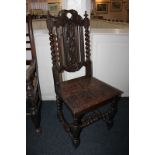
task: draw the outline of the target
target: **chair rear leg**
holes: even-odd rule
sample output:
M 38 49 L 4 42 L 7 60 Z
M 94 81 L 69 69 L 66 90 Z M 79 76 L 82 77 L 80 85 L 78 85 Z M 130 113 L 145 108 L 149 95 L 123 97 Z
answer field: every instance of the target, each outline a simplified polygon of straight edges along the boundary
M 112 102 L 111 109 L 110 110 L 107 114 L 105 121 L 108 129 L 111 129 L 113 125 L 113 119 L 117 111 L 117 105 L 120 97 L 115 97 L 113 101 Z
M 31 115 L 31 117 L 33 124 L 34 124 L 36 133 L 40 134 L 41 133 L 40 122 L 40 112 L 39 111 L 37 112 L 36 113 Z
M 61 123 L 63 120 L 63 114 L 62 107 L 63 109 L 62 104 L 63 102 L 62 101 L 58 96 L 56 96 L 57 110 L 57 117 Z
M 32 106 L 31 109 L 31 118 L 32 122 L 34 125 L 36 133 L 39 134 L 41 133 L 40 123 L 41 119 L 41 113 L 40 108 L 39 108 L 35 105 L 36 106 Z
M 36 133 L 40 134 L 41 132 L 40 124 L 41 118 L 41 107 L 40 109 L 41 105 L 41 99 L 38 95 L 38 102 L 34 95 L 34 93 L 32 83 L 33 82 L 29 81 L 27 83 L 27 97 L 29 101 L 30 105 L 30 113 L 32 122 L 34 125 L 36 132 Z

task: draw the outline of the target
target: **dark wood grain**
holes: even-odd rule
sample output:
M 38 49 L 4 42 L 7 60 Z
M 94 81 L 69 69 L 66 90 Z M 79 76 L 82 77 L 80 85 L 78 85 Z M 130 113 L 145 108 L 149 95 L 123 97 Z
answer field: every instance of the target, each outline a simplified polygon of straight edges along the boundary
M 101 105 L 104 105 L 105 102 L 103 101 L 106 101 L 112 98 L 121 94 L 122 92 L 111 86 L 97 79 L 92 77 L 88 77 L 88 78 L 84 76 L 84 77 L 77 78 L 72 80 L 66 81 L 60 84 L 60 90 L 59 92 L 64 101 L 73 113 L 74 115 L 81 114 L 84 112 L 89 111 L 92 109 Z

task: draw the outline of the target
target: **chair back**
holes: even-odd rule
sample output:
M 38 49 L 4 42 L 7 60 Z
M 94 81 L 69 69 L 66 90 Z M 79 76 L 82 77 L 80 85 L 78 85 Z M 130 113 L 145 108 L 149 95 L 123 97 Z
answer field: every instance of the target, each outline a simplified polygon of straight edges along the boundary
M 32 62 L 32 61 L 36 59 L 36 52 L 34 38 L 32 24 L 32 18 L 30 14 L 29 13 L 26 17 L 26 50 L 28 59 L 26 61 L 26 65 L 30 65 Z
M 54 81 L 56 85 L 59 85 L 62 80 L 62 73 L 65 71 L 69 72 L 73 72 L 77 71 L 81 69 L 81 67 L 85 66 L 86 70 L 86 76 L 92 76 L 92 72 L 90 56 L 90 43 L 89 30 L 90 22 L 88 18 L 88 15 L 85 11 L 84 18 L 82 18 L 75 10 L 61 10 L 58 14 L 57 18 L 48 14 L 47 21 L 47 27 L 49 31 L 49 36 L 51 49 L 52 53 L 53 71 Z

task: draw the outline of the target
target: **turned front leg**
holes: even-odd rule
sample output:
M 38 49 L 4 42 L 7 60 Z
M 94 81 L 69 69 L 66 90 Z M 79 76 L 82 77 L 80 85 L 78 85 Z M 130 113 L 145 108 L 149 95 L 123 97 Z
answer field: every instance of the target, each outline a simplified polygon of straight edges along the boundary
M 71 132 L 73 139 L 73 143 L 75 147 L 78 147 L 80 143 L 80 139 L 81 127 L 80 128 L 81 122 L 81 117 L 75 117 L 74 115 L 73 119 L 73 123 L 71 128 Z

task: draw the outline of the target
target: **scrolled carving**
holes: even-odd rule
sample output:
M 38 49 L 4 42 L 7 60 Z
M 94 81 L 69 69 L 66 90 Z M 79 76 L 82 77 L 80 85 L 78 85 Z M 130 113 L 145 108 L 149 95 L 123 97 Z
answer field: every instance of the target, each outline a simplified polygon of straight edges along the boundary
M 83 19 L 80 15 L 78 15 L 77 11 L 73 10 L 61 10 L 56 18 L 50 15 L 48 15 L 47 22 L 47 28 L 49 29 L 50 41 L 52 56 L 53 65 L 57 67 L 60 73 L 64 70 L 68 71 L 69 72 L 74 72 L 79 70 L 84 64 L 85 59 L 84 48 L 83 41 L 84 43 L 83 29 L 84 25 L 88 25 L 87 19 Z M 86 57 L 88 57 L 89 43 L 88 44 L 89 38 L 89 34 L 88 36 L 89 31 L 88 30 L 86 36 L 85 34 L 86 40 Z M 70 17 L 67 16 L 68 12 L 72 16 Z

